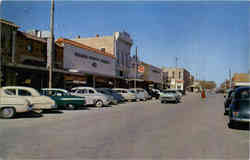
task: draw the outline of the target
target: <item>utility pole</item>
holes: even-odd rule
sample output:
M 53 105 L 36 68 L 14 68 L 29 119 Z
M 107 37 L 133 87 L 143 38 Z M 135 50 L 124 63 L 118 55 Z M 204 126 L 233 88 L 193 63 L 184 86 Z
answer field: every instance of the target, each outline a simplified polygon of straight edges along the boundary
M 137 52 L 138 48 L 136 46 L 136 50 L 135 61 L 135 77 L 134 84 L 134 88 L 136 88 L 137 72 L 138 68 L 137 63 Z
M 53 64 L 54 42 L 54 0 L 51 0 L 51 4 L 50 21 L 50 35 L 48 43 L 49 46 L 48 47 L 47 63 L 47 67 L 49 70 L 49 88 L 52 88 L 52 77 L 53 73 L 52 68 L 53 70 Z
M 231 73 L 231 69 L 229 67 L 229 88 L 232 88 L 232 84 Z
M 176 82 L 178 74 L 177 71 L 178 71 L 177 66 L 178 68 L 178 57 L 176 57 L 176 70 L 175 83 L 175 89 L 177 89 L 177 82 Z
M 1 45 L 2 45 L 0 41 L 0 86 L 1 88 L 2 86 L 2 80 L 3 76 L 2 73 L 2 46 Z M 2 22 L 0 25 L 0 36 L 1 38 L 2 30 Z

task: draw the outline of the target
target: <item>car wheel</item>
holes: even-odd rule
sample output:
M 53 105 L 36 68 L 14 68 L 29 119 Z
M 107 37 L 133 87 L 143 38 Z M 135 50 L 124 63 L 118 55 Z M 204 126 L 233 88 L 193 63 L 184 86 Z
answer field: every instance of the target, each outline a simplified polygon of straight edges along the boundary
M 0 114 L 2 118 L 7 118 L 5 119 L 10 118 L 14 117 L 15 113 L 15 109 L 11 107 L 7 107 L 2 109 L 1 110 Z
M 164 103 L 164 101 L 161 101 L 161 103 Z
M 101 108 L 103 106 L 103 102 L 101 100 L 97 100 L 95 104 L 96 107 Z
M 75 106 L 71 104 L 68 104 L 67 107 L 67 109 L 72 110 L 76 109 L 75 108 Z
M 235 121 L 231 120 L 229 120 L 228 125 L 229 128 L 234 128 L 235 126 Z

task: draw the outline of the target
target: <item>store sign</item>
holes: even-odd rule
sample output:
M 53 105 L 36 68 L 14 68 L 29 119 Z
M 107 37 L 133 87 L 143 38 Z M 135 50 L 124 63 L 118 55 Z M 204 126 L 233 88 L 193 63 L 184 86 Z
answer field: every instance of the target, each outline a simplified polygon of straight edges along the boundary
M 143 73 L 144 71 L 145 70 L 143 65 L 139 65 L 138 68 L 138 72 Z
M 67 69 L 73 69 L 78 71 L 79 72 L 85 72 L 91 74 L 98 74 L 110 76 L 115 76 L 115 59 L 109 56 L 103 55 L 102 54 L 87 50 L 86 49 L 70 45 L 71 44 L 66 44 L 64 47 L 64 68 Z

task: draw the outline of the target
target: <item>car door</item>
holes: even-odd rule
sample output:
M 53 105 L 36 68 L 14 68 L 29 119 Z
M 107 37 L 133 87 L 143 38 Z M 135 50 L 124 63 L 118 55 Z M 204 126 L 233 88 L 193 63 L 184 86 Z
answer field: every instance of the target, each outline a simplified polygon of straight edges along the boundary
M 33 96 L 31 92 L 29 90 L 21 88 L 18 88 L 17 91 L 17 95 L 24 98 L 29 100 L 31 103 L 32 104 L 34 105 L 34 108 L 39 108 L 43 106 L 44 104 L 48 104 L 45 102 L 44 102 L 43 98 L 42 100 L 40 96 Z
M 84 88 L 82 89 L 78 89 L 76 90 L 74 95 L 82 97 L 84 97 L 86 102 L 86 105 L 93 104 L 90 95 L 89 97 L 88 89 Z
M 94 104 L 98 98 L 97 93 L 92 89 L 88 89 L 88 96 L 91 104 Z

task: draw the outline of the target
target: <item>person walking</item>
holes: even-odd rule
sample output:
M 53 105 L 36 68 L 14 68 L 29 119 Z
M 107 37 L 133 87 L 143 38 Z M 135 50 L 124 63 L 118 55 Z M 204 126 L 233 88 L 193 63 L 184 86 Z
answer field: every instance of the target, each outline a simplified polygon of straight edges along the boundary
M 201 94 L 201 98 L 204 99 L 206 98 L 205 90 L 203 89 L 202 88 Z

